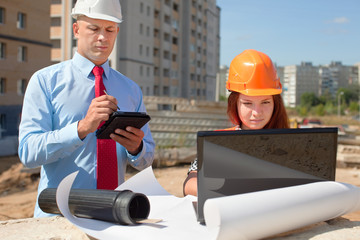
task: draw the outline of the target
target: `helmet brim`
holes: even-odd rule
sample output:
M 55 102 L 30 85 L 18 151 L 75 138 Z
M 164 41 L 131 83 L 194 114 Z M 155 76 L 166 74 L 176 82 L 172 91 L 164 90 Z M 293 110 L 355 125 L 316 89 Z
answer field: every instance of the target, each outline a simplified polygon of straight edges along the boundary
M 76 18 L 77 16 L 82 15 L 86 16 L 90 18 L 104 20 L 113 22 L 117 23 L 121 23 L 122 21 L 122 19 L 121 19 L 107 15 L 103 14 L 95 13 L 85 14 L 87 13 L 75 13 L 77 14 L 72 14 L 72 17 Z
M 273 95 L 277 95 L 282 93 L 282 89 L 248 89 L 244 90 L 238 91 L 240 93 L 249 96 L 264 96 Z

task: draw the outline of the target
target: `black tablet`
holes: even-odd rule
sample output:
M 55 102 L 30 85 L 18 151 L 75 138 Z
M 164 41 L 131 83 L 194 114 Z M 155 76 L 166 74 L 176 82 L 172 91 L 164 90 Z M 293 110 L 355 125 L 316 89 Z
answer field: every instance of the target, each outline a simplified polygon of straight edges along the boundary
M 110 133 L 114 133 L 115 129 L 121 129 L 125 130 L 126 126 L 131 126 L 139 129 L 145 125 L 145 124 L 151 120 L 150 116 L 143 112 L 126 112 L 118 111 L 111 114 L 109 119 L 96 131 L 96 137 L 99 139 L 110 139 Z

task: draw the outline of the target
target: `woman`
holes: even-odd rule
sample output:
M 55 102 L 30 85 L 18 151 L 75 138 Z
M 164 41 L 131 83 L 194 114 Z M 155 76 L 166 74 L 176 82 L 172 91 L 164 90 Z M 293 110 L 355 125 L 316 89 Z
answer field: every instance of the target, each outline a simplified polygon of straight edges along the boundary
M 265 53 L 250 49 L 243 52 L 235 57 L 232 61 L 230 65 L 228 80 L 226 86 L 231 93 L 228 99 L 228 104 L 227 113 L 231 121 L 235 126 L 226 130 L 250 130 L 259 129 L 282 128 L 289 128 L 289 123 L 288 118 L 281 95 L 282 87 L 274 65 L 269 57 Z M 188 174 L 183 187 L 184 195 L 197 195 L 197 160 L 195 160 L 190 167 Z

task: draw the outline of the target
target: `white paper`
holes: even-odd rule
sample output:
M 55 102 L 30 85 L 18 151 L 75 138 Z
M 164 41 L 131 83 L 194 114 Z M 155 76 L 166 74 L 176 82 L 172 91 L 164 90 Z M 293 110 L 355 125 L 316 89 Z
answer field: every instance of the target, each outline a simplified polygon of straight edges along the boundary
M 149 219 L 162 219 L 160 223 L 150 224 L 142 224 L 134 226 L 124 226 L 108 222 L 76 217 L 71 214 L 68 207 L 68 200 L 71 187 L 78 172 L 69 175 L 59 185 L 56 196 L 59 209 L 68 220 L 92 237 L 99 239 L 155 239 L 159 240 L 166 239 L 195 239 L 199 240 L 224 239 L 259 239 L 318 222 L 328 220 L 352 212 L 360 210 L 360 188 L 348 184 L 333 182 L 320 182 L 297 186 L 218 198 L 210 199 L 205 202 L 204 213 L 207 226 L 202 225 L 197 222 L 193 204 L 196 198 L 192 196 L 181 198 L 170 195 L 155 179 L 151 166 L 137 174 L 120 186 L 117 190 L 127 189 L 147 195 L 150 202 L 150 210 Z
M 75 178 L 77 173 L 69 174 L 60 184 L 57 191 L 57 200 L 59 209 L 64 216 L 72 223 L 89 235 L 98 239 L 122 239 L 120 240 L 149 239 L 168 240 L 171 235 L 171 239 L 185 239 L 192 237 L 201 240 L 213 239 L 205 226 L 198 224 L 192 202 L 197 200 L 192 196 L 188 196 L 183 198 L 179 198 L 171 195 L 165 190 L 161 186 L 156 180 L 151 167 L 149 167 L 136 175 L 117 188 L 119 190 L 129 189 L 134 192 L 138 192 L 146 194 L 150 202 L 150 211 L 149 218 L 156 219 L 162 219 L 161 222 L 154 224 L 142 224 L 134 226 L 124 226 L 112 223 L 101 221 L 76 217 L 71 214 L 68 207 L 68 201 L 71 185 Z
M 213 231 L 218 233 L 217 239 L 258 239 L 295 229 L 318 222 L 335 218 L 351 212 L 360 210 L 360 188 L 356 187 L 352 185 L 343 183 L 326 181 L 327 182 L 319 182 L 291 187 L 262 191 L 207 200 L 204 206 L 204 214 L 207 225 Z

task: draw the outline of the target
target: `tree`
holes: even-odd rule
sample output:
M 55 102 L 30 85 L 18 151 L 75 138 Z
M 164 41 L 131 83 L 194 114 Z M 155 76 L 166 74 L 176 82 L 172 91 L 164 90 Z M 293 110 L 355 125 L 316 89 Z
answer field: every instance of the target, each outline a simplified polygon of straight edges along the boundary
M 308 107 L 309 108 L 317 105 L 320 104 L 320 100 L 319 99 L 315 94 L 316 93 L 303 93 L 301 97 L 300 105 L 304 107 Z
M 358 101 L 359 95 L 359 87 L 356 85 L 352 86 L 348 87 L 350 88 L 339 88 L 337 92 L 337 97 L 341 92 L 345 93 L 341 97 L 346 104 L 347 105 L 348 105 L 353 101 Z

